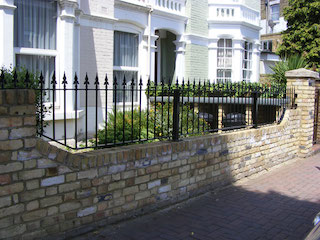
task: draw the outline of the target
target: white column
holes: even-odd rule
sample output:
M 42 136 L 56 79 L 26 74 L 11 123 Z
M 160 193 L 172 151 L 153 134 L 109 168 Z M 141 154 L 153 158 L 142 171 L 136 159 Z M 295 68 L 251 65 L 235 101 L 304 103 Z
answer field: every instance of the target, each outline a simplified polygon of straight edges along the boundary
M 57 49 L 59 53 L 59 64 L 57 72 L 60 74 L 57 76 L 59 80 L 60 86 L 62 89 L 63 85 L 61 84 L 64 72 L 66 74 L 68 85 L 67 83 L 67 88 L 72 88 L 75 71 L 79 70 L 78 69 L 78 60 L 77 55 L 79 54 L 76 50 L 77 43 L 76 45 L 75 39 L 78 35 L 75 29 L 76 16 L 75 15 L 75 10 L 78 6 L 77 1 L 71 1 L 60 0 L 60 17 L 58 22 L 57 33 Z M 66 108 L 68 112 L 74 110 L 74 99 L 72 91 L 68 91 L 66 101 L 67 103 Z M 60 96 L 61 100 L 63 100 L 63 96 Z
M 177 35 L 176 38 L 177 40 L 173 42 L 176 46 L 176 50 L 175 71 L 175 78 L 178 78 L 180 84 L 181 82 L 182 84 L 182 79 L 184 78 L 185 74 L 185 45 L 186 45 L 182 38 L 182 36 Z M 184 80 L 187 81 L 187 79 Z
M 232 71 L 232 80 L 233 82 L 237 82 L 242 81 L 242 66 L 243 52 L 243 48 L 242 46 L 243 40 L 237 39 L 233 39 L 233 52 Z
M 253 47 L 252 64 L 252 82 L 259 82 L 260 76 L 260 70 L 259 66 L 260 60 L 260 49 L 259 51 L 260 44 L 259 42 L 255 42 L 254 44 L 253 42 Z
M 151 53 L 150 62 L 150 79 L 151 81 L 155 81 L 155 56 L 156 48 L 157 48 L 155 44 L 155 43 L 158 38 L 158 36 L 156 35 L 151 35 L 150 46 L 150 55 Z
M 218 39 L 210 39 L 208 49 L 209 50 L 208 57 L 208 76 L 210 81 L 215 82 L 217 77 L 217 45 Z
M 14 11 L 16 7 L 14 5 L 14 0 L 0 0 L 0 68 L 2 67 L 9 68 L 9 67 L 14 65 L 15 64 L 14 55 Z
M 155 42 L 159 36 L 155 35 L 153 30 L 151 34 L 152 35 L 146 34 L 143 35 L 140 49 L 143 51 L 139 51 L 139 74 L 140 74 L 138 82 L 140 81 L 140 76 L 142 77 L 143 83 L 143 89 L 146 89 L 147 85 L 147 82 L 150 76 L 150 81 L 155 81 L 154 74 L 155 76 L 155 51 L 156 49 Z M 142 109 L 145 109 L 147 105 L 147 99 L 146 94 L 142 93 Z M 149 56 L 149 48 L 150 50 L 150 57 Z M 148 45 L 148 44 L 150 43 L 150 49 Z M 150 41 L 148 40 L 150 35 Z

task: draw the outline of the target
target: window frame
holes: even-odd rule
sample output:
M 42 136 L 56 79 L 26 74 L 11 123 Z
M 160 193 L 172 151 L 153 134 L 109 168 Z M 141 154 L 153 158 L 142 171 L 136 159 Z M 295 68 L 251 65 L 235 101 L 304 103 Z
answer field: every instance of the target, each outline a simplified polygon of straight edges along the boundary
M 59 10 L 59 4 L 55 1 L 54 1 L 56 5 L 56 24 L 55 39 L 56 37 L 55 44 L 55 49 L 32 48 L 26 47 L 16 47 L 14 43 L 14 58 L 13 62 L 14 66 L 17 66 L 17 60 L 16 60 L 18 55 L 30 56 L 49 57 L 53 57 L 54 59 L 55 67 L 54 65 L 54 70 L 56 74 L 56 79 L 57 83 L 56 86 L 58 89 L 60 86 L 60 81 L 57 81 L 57 79 L 59 79 L 59 70 L 58 72 L 59 66 L 59 55 L 57 50 L 58 40 L 58 26 L 59 20 L 58 22 Z M 48 107 L 52 105 L 52 101 L 46 101 L 45 99 L 44 105 Z M 56 108 L 59 108 L 59 99 L 57 95 L 56 96 L 55 100 L 56 106 Z M 48 85 L 50 89 L 52 88 L 52 84 L 51 83 L 52 79 L 48 79 L 49 83 Z M 15 33 L 15 28 L 16 26 L 14 23 L 14 31 Z
M 280 20 L 280 3 L 277 1 L 272 2 L 268 3 L 270 4 L 269 7 L 270 11 L 269 12 L 269 19 L 275 22 L 279 22 Z M 274 12 L 274 7 L 278 7 L 278 11 L 276 12 Z M 277 19 L 273 19 L 272 15 L 273 17 L 276 13 L 277 15 Z
M 271 40 L 265 40 L 261 41 L 261 48 L 260 48 L 262 52 L 273 52 L 273 41 Z M 265 49 L 264 44 L 268 45 L 267 46 Z M 270 50 L 270 46 L 271 44 L 271 48 Z
M 113 82 L 114 80 L 114 72 L 117 71 L 136 72 L 137 74 L 137 79 L 135 85 L 135 92 L 138 96 L 133 99 L 135 99 L 133 103 L 136 106 L 139 102 L 138 86 L 140 79 L 139 80 L 140 72 L 140 55 L 141 33 L 137 31 L 135 31 L 129 28 L 120 28 L 122 27 L 114 29 L 114 36 L 116 32 L 118 32 L 127 33 L 137 35 L 138 39 L 137 63 L 137 67 L 127 66 L 115 66 L 113 61 Z M 122 105 L 123 105 L 123 97 L 120 102 L 118 99 L 115 103 L 114 93 L 115 94 L 113 90 L 113 101 L 112 99 L 113 104 Z M 131 89 L 130 84 L 131 86 L 131 79 L 127 79 L 127 87 L 128 85 L 130 90 Z M 114 51 L 114 42 L 113 45 L 113 54 L 115 54 Z M 125 101 L 125 103 L 131 103 L 131 101 Z M 117 87 L 117 91 L 121 88 Z M 119 83 L 119 81 L 117 78 L 117 82 Z M 120 86 L 119 84 L 116 86 Z
M 252 66 L 253 60 L 252 62 L 253 52 L 253 43 L 249 41 L 244 41 L 243 44 L 243 48 L 242 65 L 242 81 L 249 82 L 251 82 L 252 78 L 252 74 L 253 70 L 252 71 Z M 247 79 L 248 73 L 250 73 L 250 77 L 248 78 Z M 246 77 L 244 77 L 244 72 L 246 72 Z M 248 47 L 249 46 L 247 50 L 246 48 L 246 43 Z M 248 68 L 245 67 L 246 65 L 250 67 Z M 247 59 L 246 56 L 246 52 L 247 54 Z M 246 63 L 248 64 L 245 64 Z
M 222 82 L 225 82 L 232 81 L 232 76 L 233 70 L 232 72 L 233 59 L 234 53 L 233 42 L 232 38 L 219 38 L 217 42 L 217 63 L 216 78 L 218 81 L 222 79 Z M 224 67 L 219 66 L 219 58 L 221 60 L 222 58 Z M 223 77 L 218 77 L 218 71 L 222 71 L 223 73 Z M 223 50 L 223 57 L 219 57 L 219 50 Z M 230 40 L 231 42 L 231 47 L 227 47 L 227 40 Z M 227 59 L 228 59 L 231 65 L 227 67 L 225 63 Z M 223 40 L 223 47 L 219 47 L 219 41 L 222 40 Z M 227 50 L 231 50 L 231 55 L 229 58 L 227 55 Z M 226 77 L 226 72 L 229 71 L 230 71 L 230 77 Z

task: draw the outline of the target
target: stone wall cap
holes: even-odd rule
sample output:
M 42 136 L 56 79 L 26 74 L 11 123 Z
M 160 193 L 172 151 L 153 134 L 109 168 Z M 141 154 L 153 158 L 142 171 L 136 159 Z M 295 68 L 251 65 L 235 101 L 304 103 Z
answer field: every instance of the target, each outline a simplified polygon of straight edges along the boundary
M 319 79 L 319 73 L 318 73 L 314 71 L 308 70 L 304 68 L 288 71 L 285 74 L 286 77 L 295 78 L 310 78 Z

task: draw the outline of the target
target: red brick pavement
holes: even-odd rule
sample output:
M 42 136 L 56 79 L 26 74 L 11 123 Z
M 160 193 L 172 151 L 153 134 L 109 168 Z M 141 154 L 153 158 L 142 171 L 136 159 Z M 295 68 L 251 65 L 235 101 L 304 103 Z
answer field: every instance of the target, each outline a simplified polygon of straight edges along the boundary
M 233 240 L 268 239 L 276 240 L 293 239 L 303 239 L 306 234 L 312 227 L 312 219 L 320 210 L 320 153 L 306 159 L 301 159 L 289 164 L 284 165 L 254 178 L 240 182 L 217 193 L 209 193 L 170 209 L 165 210 L 122 223 L 109 226 L 79 237 L 76 239 L 141 240 L 161 239 L 165 240 L 188 239 L 222 240 L 227 239 Z

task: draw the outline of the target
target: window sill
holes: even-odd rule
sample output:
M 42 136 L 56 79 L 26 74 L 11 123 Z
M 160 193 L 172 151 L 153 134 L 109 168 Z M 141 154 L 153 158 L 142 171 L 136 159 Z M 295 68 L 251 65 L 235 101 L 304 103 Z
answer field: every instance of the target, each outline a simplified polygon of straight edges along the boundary
M 14 50 L 15 54 L 31 55 L 48 56 L 57 56 L 58 52 L 57 50 L 45 49 L 33 48 L 15 47 Z
M 66 114 L 66 120 L 74 120 L 75 118 L 75 111 L 67 111 Z M 64 120 L 64 112 L 58 111 L 60 112 L 55 112 L 55 120 Z M 47 113 L 44 119 L 44 121 L 52 121 L 53 119 L 53 113 L 51 109 L 50 112 L 51 113 Z M 83 110 L 78 110 L 76 116 L 77 119 L 80 119 L 83 115 L 84 117 L 85 111 Z

